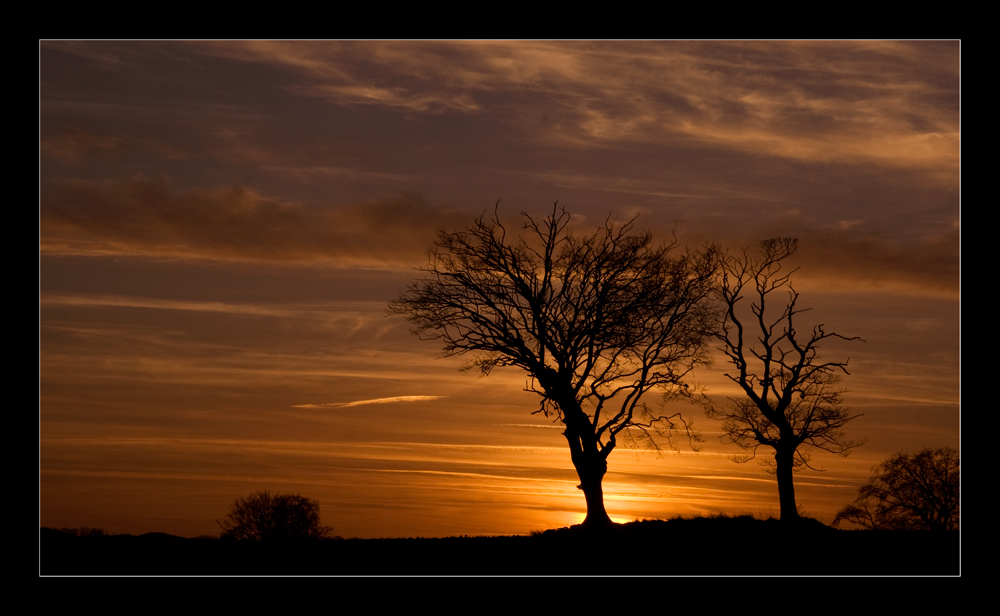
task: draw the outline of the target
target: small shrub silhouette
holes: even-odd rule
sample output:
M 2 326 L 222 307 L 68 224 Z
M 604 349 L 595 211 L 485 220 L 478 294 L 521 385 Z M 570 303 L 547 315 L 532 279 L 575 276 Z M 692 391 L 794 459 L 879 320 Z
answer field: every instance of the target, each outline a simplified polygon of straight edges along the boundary
M 333 527 L 320 526 L 319 505 L 317 501 L 295 494 L 278 494 L 263 490 L 235 500 L 227 517 L 222 522 L 217 522 L 223 530 L 222 539 L 265 541 L 281 541 L 325 538 L 332 533 Z

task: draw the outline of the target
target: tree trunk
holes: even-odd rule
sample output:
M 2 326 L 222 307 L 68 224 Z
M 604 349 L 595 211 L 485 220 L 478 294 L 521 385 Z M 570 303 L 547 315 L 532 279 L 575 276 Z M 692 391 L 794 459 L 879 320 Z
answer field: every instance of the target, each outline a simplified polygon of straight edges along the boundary
M 605 528 L 614 525 L 605 508 L 602 482 L 607 470 L 606 458 L 614 445 L 604 450 L 600 450 L 591 420 L 582 409 L 568 385 L 560 386 L 553 384 L 554 379 L 543 383 L 543 386 L 562 411 L 562 420 L 565 427 L 563 434 L 568 442 L 572 461 L 581 483 L 577 487 L 584 492 L 588 512 L 581 526 L 587 528 Z
M 777 451 L 775 455 L 776 465 L 776 472 L 779 492 L 780 512 L 780 520 L 785 521 L 794 521 L 799 519 L 795 498 L 793 479 L 793 471 L 794 451 Z
M 607 471 L 607 463 L 605 458 L 597 448 L 595 440 L 592 436 L 588 439 L 586 434 L 581 438 L 568 424 L 564 433 L 569 444 L 572 461 L 580 479 L 579 487 L 584 493 L 587 506 L 587 513 L 582 525 L 587 528 L 599 528 L 608 527 L 613 524 L 605 509 L 602 481 Z
M 590 460 L 585 460 L 583 464 L 575 466 L 581 482 L 578 487 L 584 492 L 587 508 L 587 515 L 582 524 L 584 527 L 591 528 L 607 527 L 613 524 L 605 509 L 602 481 L 607 470 L 607 462 L 598 455 L 597 459 L 584 455 Z

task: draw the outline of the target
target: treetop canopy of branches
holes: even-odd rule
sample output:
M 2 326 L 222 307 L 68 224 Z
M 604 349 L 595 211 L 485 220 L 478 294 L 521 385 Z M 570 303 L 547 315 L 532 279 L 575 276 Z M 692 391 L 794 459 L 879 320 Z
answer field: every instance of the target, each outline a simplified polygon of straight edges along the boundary
M 737 461 L 749 460 L 758 446 L 765 445 L 777 450 L 788 449 L 794 452 L 794 467 L 809 466 L 809 452 L 805 446 L 843 455 L 862 443 L 844 438 L 843 427 L 855 417 L 842 404 L 841 376 L 848 374 L 847 361 L 822 361 L 818 352 L 822 341 L 834 338 L 849 341 L 862 339 L 827 331 L 822 323 L 805 330 L 797 329 L 802 314 L 810 309 L 799 306 L 799 294 L 792 285 L 791 276 L 798 269 L 787 270 L 782 262 L 797 251 L 798 240 L 791 238 L 775 238 L 761 242 L 759 253 L 744 252 L 724 260 L 718 294 L 725 311 L 717 336 L 733 370 L 725 375 L 742 388 L 745 397 L 731 400 L 728 407 L 710 407 L 708 416 L 723 420 L 723 431 L 730 441 L 751 452 L 749 456 L 736 456 Z M 748 314 L 741 313 L 740 308 L 748 297 Z
M 642 394 L 656 387 L 674 387 L 677 392 L 686 392 L 684 380 L 694 366 L 707 359 L 702 343 L 714 312 L 706 300 L 718 258 L 717 248 L 674 255 L 678 244 L 658 245 L 649 232 L 636 232 L 633 221 L 620 224 L 610 217 L 594 233 L 578 235 L 568 232 L 569 213 L 557 206 L 551 215 L 540 221 L 525 213 L 521 236 L 512 239 L 498 217 L 478 217 L 471 228 L 457 232 L 441 232 L 423 271 L 429 276 L 412 284 L 402 297 L 390 304 L 390 312 L 407 315 L 420 338 L 442 342 L 445 355 L 474 354 L 465 369 L 475 368 L 487 375 L 497 366 L 516 366 L 530 374 L 528 389 L 542 395 L 542 412 L 561 416 L 566 411 L 557 401 L 571 399 L 588 405 L 598 431 L 614 434 L 629 424 Z M 605 423 L 598 419 L 608 401 L 621 395 L 624 399 Z

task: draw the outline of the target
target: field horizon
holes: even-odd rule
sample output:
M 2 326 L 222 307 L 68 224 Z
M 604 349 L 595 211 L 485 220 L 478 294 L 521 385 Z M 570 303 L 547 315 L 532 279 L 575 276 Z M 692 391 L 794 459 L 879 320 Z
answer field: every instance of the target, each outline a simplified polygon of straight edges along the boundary
M 742 515 L 635 521 L 596 531 L 579 526 L 550 529 L 525 535 L 425 538 L 346 539 L 341 537 L 293 542 L 262 542 L 229 540 L 211 537 L 186 538 L 155 532 L 138 535 L 105 535 L 81 536 L 44 527 L 39 532 L 39 575 L 161 576 L 168 575 L 424 576 L 703 575 L 749 576 L 844 575 L 921 575 L 952 576 L 961 574 L 960 531 L 882 531 L 834 529 L 808 517 L 794 524 Z M 805 559 L 800 549 L 804 540 L 811 546 Z

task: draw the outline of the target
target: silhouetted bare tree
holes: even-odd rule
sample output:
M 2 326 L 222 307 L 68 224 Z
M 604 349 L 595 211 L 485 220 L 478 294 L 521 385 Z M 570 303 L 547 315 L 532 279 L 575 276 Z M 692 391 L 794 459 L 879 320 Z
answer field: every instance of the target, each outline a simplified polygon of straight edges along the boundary
M 278 494 L 266 490 L 255 492 L 235 500 L 227 517 L 221 522 L 217 522 L 223 530 L 223 536 L 237 539 L 263 541 L 313 539 L 324 538 L 332 532 L 332 528 L 320 525 L 319 505 L 317 501 L 295 494 Z
M 818 358 L 819 343 L 829 338 L 860 340 L 826 332 L 821 324 L 802 334 L 793 323 L 805 309 L 798 307 L 799 294 L 791 287 L 790 276 L 794 271 L 783 270 L 781 262 L 796 251 L 798 241 L 789 237 L 762 241 L 760 254 L 751 254 L 745 248 L 740 255 L 727 257 L 722 265 L 718 293 L 725 310 L 717 336 L 727 357 L 736 371 L 725 375 L 743 390 L 746 396 L 732 400 L 724 407 L 709 405 L 708 417 L 722 420 L 723 437 L 751 453 L 733 457 L 739 463 L 755 458 L 759 446 L 773 448 L 774 458 L 763 462 L 772 466 L 778 482 L 781 520 L 798 519 L 792 471 L 809 464 L 809 447 L 844 455 L 862 442 L 844 440 L 842 427 L 856 417 L 841 405 L 840 373 L 847 374 L 847 362 L 822 362 Z M 750 304 L 748 313 L 743 302 L 748 295 Z
M 407 316 L 420 338 L 442 342 L 445 355 L 476 354 L 464 369 L 476 368 L 485 375 L 498 366 L 516 366 L 531 376 L 526 389 L 541 396 L 539 412 L 561 421 L 587 505 L 586 527 L 611 524 L 604 505 L 602 482 L 619 435 L 650 437 L 652 432 L 669 437 L 680 415 L 656 415 L 640 399 L 653 388 L 686 396 L 685 378 L 694 366 L 706 359 L 703 345 L 712 312 L 706 301 L 717 262 L 716 249 L 673 256 L 676 245 L 658 246 L 648 232 L 634 234 L 633 221 L 618 226 L 612 218 L 591 235 L 573 235 L 567 229 L 570 215 L 556 204 L 551 215 L 539 222 L 522 212 L 524 235 L 512 240 L 495 212 L 492 220 L 479 216 L 467 231 L 440 233 L 423 278 L 390 304 L 390 312 Z
M 957 530 L 959 526 L 960 463 L 958 451 L 944 447 L 939 449 L 926 448 L 915 455 L 897 453 L 873 468 L 873 475 L 859 490 L 859 495 L 854 503 L 840 510 L 832 523 L 836 525 L 845 520 L 871 530 Z

